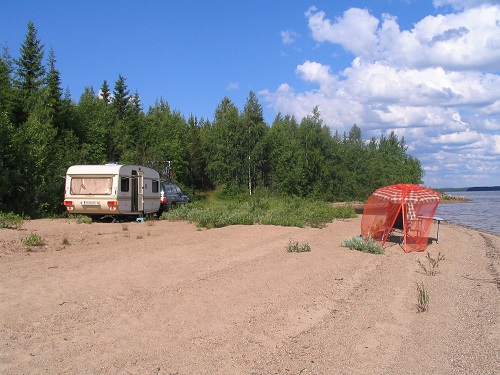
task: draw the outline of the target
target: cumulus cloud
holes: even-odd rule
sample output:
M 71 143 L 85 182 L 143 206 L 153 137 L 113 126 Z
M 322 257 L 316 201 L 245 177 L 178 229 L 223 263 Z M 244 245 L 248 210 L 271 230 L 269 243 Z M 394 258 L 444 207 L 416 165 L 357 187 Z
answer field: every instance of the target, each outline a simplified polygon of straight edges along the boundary
M 466 10 L 460 13 L 434 16 L 427 16 L 415 25 L 413 29 L 400 31 L 395 18 L 386 16 L 382 26 L 377 33 L 379 42 L 375 53 L 369 57 L 373 60 L 386 60 L 389 64 L 419 69 L 429 67 L 441 67 L 448 70 L 479 70 L 483 71 L 498 70 L 500 59 L 500 29 L 498 23 L 500 16 L 500 6 L 489 6 Z
M 454 174 L 453 163 L 443 166 L 438 161 L 453 158 L 458 166 L 471 171 L 498 171 L 500 160 L 500 77 L 498 70 L 500 59 L 500 1 L 482 1 L 434 0 L 434 6 L 448 6 L 459 10 L 452 13 L 428 16 L 419 21 L 409 30 L 401 30 L 395 16 L 387 14 L 378 19 L 365 9 L 352 8 L 345 11 L 342 16 L 330 19 L 325 12 L 312 7 L 305 13 L 312 38 L 316 43 L 341 45 L 353 58 L 351 64 L 334 73 L 330 65 L 336 61 L 306 61 L 295 68 L 297 78 L 315 87 L 307 91 L 297 92 L 288 84 L 284 83 L 275 91 L 261 91 L 265 101 L 277 112 L 293 114 L 299 119 L 311 113 L 312 109 L 318 105 L 324 120 L 333 130 L 346 131 L 354 124 L 360 125 L 366 138 L 394 131 L 399 136 L 404 136 L 411 152 L 421 159 L 427 172 L 425 183 L 434 185 L 459 184 L 461 174 Z M 442 178 L 448 173 L 457 179 Z
M 333 22 L 326 18 L 326 13 L 319 11 L 314 7 L 312 7 L 305 13 L 309 20 L 308 23 L 314 40 L 321 42 L 329 42 L 342 45 L 348 51 L 356 55 L 361 56 L 368 55 L 372 53 L 376 45 L 376 32 L 379 21 L 374 17 L 365 9 L 352 8 L 344 12 L 343 17 L 337 19 Z

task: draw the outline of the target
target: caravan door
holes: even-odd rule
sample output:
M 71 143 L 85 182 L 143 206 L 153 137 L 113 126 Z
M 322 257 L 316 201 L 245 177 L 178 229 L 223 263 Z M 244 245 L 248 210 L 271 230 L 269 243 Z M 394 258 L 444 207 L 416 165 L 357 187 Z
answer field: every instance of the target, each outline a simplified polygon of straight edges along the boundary
M 137 191 L 137 207 L 139 212 L 143 212 L 144 210 L 144 173 L 143 171 L 139 171 L 137 178 L 137 184 L 138 182 Z
M 132 195 L 131 196 L 132 200 L 131 205 L 131 211 L 135 213 L 144 211 L 144 185 L 143 187 L 144 172 L 142 171 L 132 170 L 132 184 L 131 191 Z

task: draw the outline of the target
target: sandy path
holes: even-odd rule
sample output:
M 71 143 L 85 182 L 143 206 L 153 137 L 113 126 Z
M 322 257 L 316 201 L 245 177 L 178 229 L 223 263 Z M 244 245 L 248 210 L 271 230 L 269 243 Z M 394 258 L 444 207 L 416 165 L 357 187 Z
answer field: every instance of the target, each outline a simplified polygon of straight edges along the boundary
M 447 257 L 440 264 L 440 273 L 434 277 L 426 276 L 417 264 L 417 259 L 425 260 L 425 253 L 405 254 L 398 245 L 388 246 L 384 255 L 365 254 L 340 247 L 342 240 L 359 234 L 360 218 L 333 222 L 323 229 L 258 226 L 237 226 L 200 231 L 192 224 L 177 222 L 110 224 L 105 223 L 81 224 L 65 220 L 37 220 L 25 223 L 23 230 L 0 230 L 0 373 L 5 374 L 390 374 L 500 374 L 499 281 L 500 237 L 445 223 L 441 225 L 441 241 L 427 247 L 434 257 L 439 251 Z M 429 311 L 417 314 L 416 281 L 424 281 L 431 298 Z M 20 241 L 32 232 L 38 233 L 46 242 L 45 247 L 28 253 Z M 285 249 L 290 240 L 310 244 L 310 253 L 287 253 Z

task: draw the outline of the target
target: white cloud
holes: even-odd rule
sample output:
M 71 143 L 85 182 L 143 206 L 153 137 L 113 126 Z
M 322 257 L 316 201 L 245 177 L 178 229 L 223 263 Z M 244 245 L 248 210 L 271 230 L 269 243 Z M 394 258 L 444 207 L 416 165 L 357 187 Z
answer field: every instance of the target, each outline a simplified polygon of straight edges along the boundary
M 296 40 L 299 36 L 299 34 L 293 31 L 289 30 L 285 31 L 281 31 L 280 36 L 281 36 L 282 44 L 286 46 L 292 45 Z
M 434 0 L 433 3 L 435 7 L 439 7 L 450 6 L 456 10 L 461 10 L 466 8 L 477 7 L 483 5 L 500 4 L 500 0 Z
M 474 131 L 467 131 L 463 132 L 446 134 L 443 134 L 431 140 L 431 143 L 447 145 L 470 145 L 475 143 L 481 140 L 482 138 L 480 134 Z
M 375 53 L 370 57 L 375 60 L 385 60 L 392 65 L 419 69 L 429 67 L 441 67 L 447 70 L 497 70 L 500 63 L 500 29 L 497 23 L 500 18 L 500 6 L 490 6 L 466 10 L 456 14 L 429 16 L 418 22 L 412 30 L 400 31 L 394 18 L 386 16 L 382 26 L 378 31 L 378 47 Z
M 232 91 L 240 89 L 239 88 L 239 83 L 237 82 L 230 82 L 227 86 L 227 88 L 226 88 L 228 91 Z
M 260 92 L 275 111 L 294 115 L 299 119 L 309 114 L 317 105 L 326 124 L 342 133 L 355 124 L 361 127 L 365 139 L 395 130 L 398 136 L 404 136 L 410 151 L 421 160 L 427 172 L 425 182 L 438 186 L 462 186 L 462 179 L 486 178 L 485 184 L 498 184 L 500 157 L 500 77 L 497 70 L 500 65 L 500 6 L 463 7 L 464 1 L 434 1 L 436 6 L 450 5 L 457 9 L 465 8 L 462 12 L 425 17 L 410 30 L 400 30 L 396 17 L 385 14 L 380 22 L 365 9 L 353 8 L 345 11 L 341 17 L 331 20 L 322 12 L 313 7 L 305 13 L 315 42 L 339 44 L 354 56 L 351 64 L 335 75 L 328 62 L 307 61 L 297 66 L 295 72 L 298 78 L 315 87 L 307 91 L 297 92 L 288 84 L 283 84 L 274 92 L 267 90 Z M 467 176 L 455 171 L 461 168 L 469 171 Z M 486 169 L 498 175 L 487 174 Z M 439 164 L 440 159 L 448 162 Z
M 312 32 L 313 39 L 319 42 L 325 42 L 325 41 L 342 45 L 345 49 L 359 56 L 363 56 L 372 52 L 376 45 L 376 32 L 379 21 L 374 17 L 365 9 L 352 8 L 344 12 L 343 17 L 336 19 L 336 23 L 324 18 L 327 15 L 321 11 L 317 11 L 316 7 L 312 7 L 305 13 L 309 20 L 309 27 Z
M 330 67 L 314 62 L 307 61 L 303 64 L 298 66 L 296 72 L 303 80 L 311 83 L 315 83 L 319 85 L 321 90 L 330 90 L 337 81 L 335 77 L 331 75 Z

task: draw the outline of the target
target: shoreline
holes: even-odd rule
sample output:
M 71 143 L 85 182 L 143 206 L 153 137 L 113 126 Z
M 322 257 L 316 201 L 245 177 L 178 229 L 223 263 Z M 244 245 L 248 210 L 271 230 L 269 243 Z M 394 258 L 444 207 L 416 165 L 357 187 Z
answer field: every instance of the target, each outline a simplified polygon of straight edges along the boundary
M 467 229 L 481 233 L 493 236 L 498 237 L 500 238 L 500 234 L 490 231 L 482 229 L 475 228 L 471 226 L 463 224 L 452 222 L 454 221 L 444 220 L 444 218 L 441 222 L 441 226 L 444 223 L 451 226 L 455 226 L 461 228 Z

